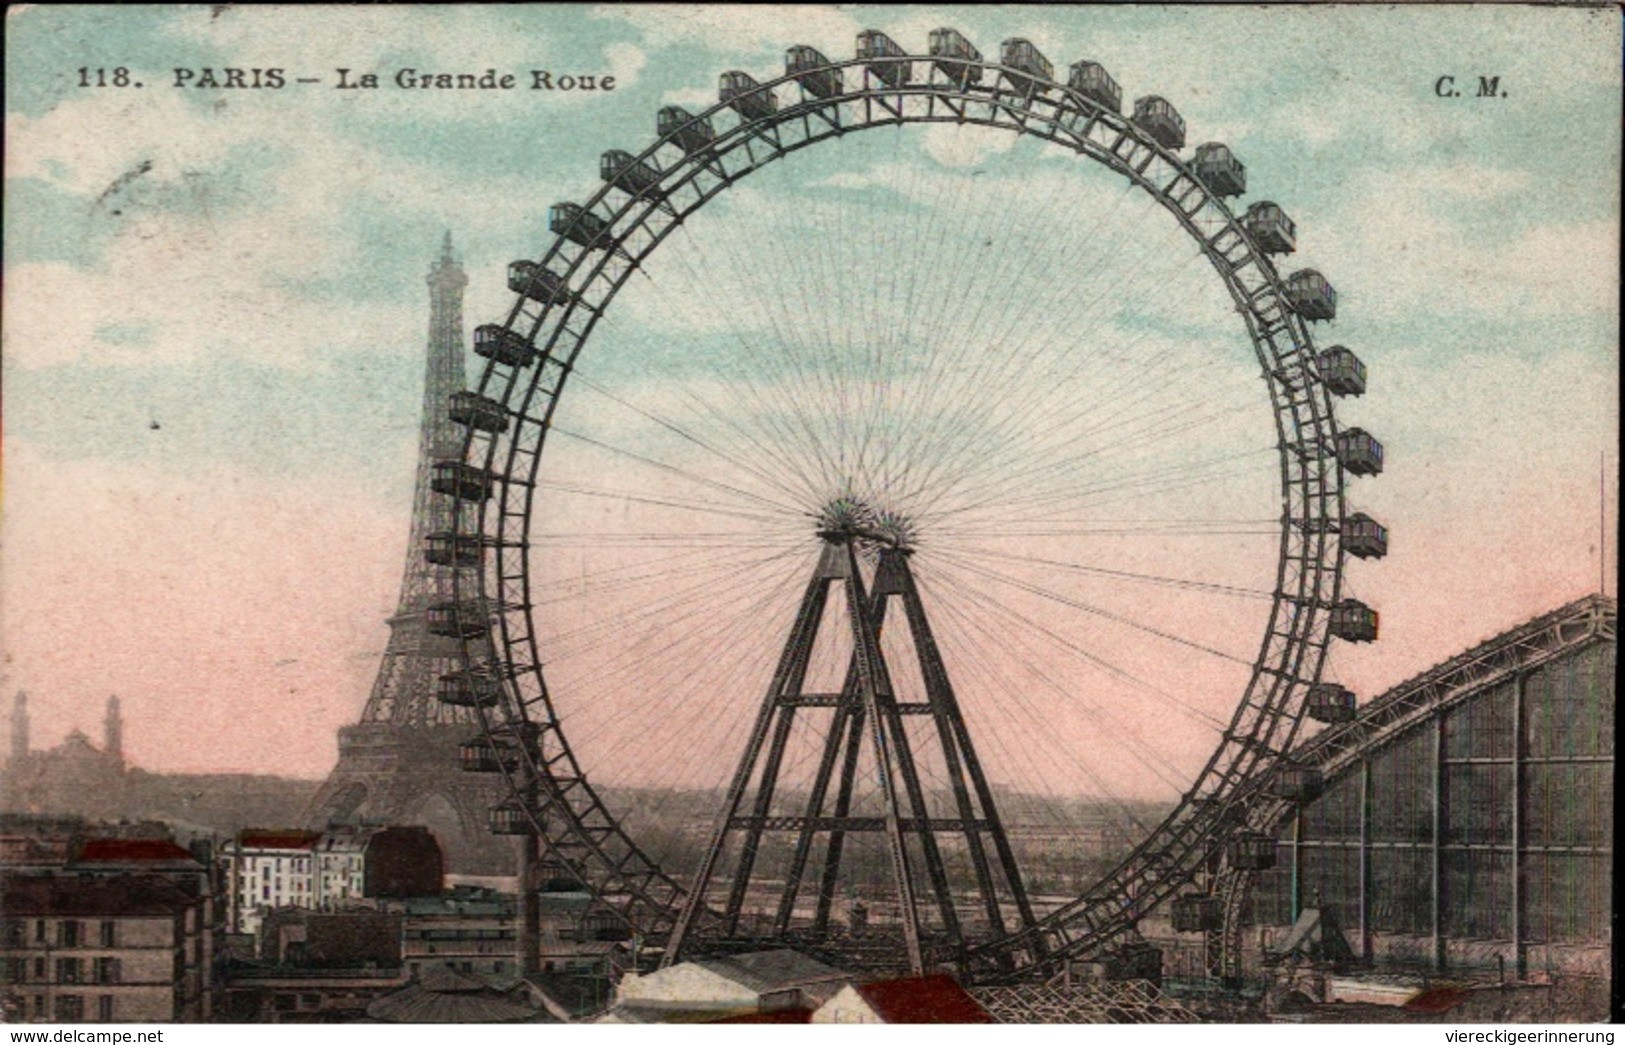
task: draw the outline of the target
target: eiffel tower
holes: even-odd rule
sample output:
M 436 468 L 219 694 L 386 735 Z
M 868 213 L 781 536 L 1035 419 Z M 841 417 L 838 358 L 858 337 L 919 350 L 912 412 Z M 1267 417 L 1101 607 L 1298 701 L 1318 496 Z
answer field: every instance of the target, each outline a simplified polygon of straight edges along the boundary
M 340 729 L 338 763 L 312 802 L 306 819 L 314 826 L 359 819 L 426 826 L 437 835 L 452 873 L 493 875 L 512 874 L 517 862 L 512 840 L 489 833 L 488 810 L 506 795 L 492 776 L 461 771 L 458 746 L 480 732 L 474 709 L 446 704 L 436 698 L 441 677 L 459 668 L 457 641 L 431 635 L 424 626 L 427 606 L 451 600 L 453 571 L 467 567 L 430 561 L 429 536 L 453 530 L 455 502 L 430 489 L 433 461 L 460 456 L 463 431 L 448 415 L 449 396 L 465 387 L 462 298 L 468 279 L 454 256 L 448 231 L 440 255 L 427 276 L 431 305 L 426 373 L 411 531 L 397 612 L 388 620 L 391 634 L 360 722 Z

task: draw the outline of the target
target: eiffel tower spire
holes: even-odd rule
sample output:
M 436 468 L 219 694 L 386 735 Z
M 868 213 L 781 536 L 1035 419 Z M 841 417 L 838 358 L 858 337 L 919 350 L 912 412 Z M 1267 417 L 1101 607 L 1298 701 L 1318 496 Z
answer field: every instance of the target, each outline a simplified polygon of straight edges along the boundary
M 460 668 L 457 642 L 430 634 L 425 627 L 428 606 L 453 599 L 454 571 L 477 568 L 471 563 L 432 562 L 428 552 L 431 535 L 453 531 L 458 502 L 432 490 L 433 463 L 460 455 L 465 430 L 449 417 L 450 396 L 466 387 L 462 303 L 468 279 L 454 253 L 449 230 L 426 277 L 430 309 L 416 479 L 408 545 L 396 612 L 388 621 L 390 636 L 359 724 L 340 730 L 339 762 L 312 804 L 309 820 L 318 825 L 327 820 L 362 817 L 428 825 L 446 850 L 448 870 L 466 873 L 491 873 L 511 867 L 513 856 L 508 840 L 494 838 L 487 829 L 487 808 L 503 796 L 492 778 L 460 772 L 459 745 L 479 732 L 476 710 L 439 700 L 441 679 Z
M 456 503 L 430 489 L 430 471 L 434 460 L 453 457 L 460 453 L 463 430 L 449 419 L 448 404 L 451 394 L 465 387 L 462 298 L 468 279 L 452 252 L 451 233 L 445 233 L 440 256 L 427 275 L 430 298 L 430 317 L 412 523 L 397 615 L 420 613 L 426 604 L 440 597 L 451 598 L 450 568 L 431 565 L 425 556 L 427 534 L 451 529 Z
M 468 279 L 452 252 L 451 233 L 445 233 L 440 255 L 426 276 L 431 302 L 416 477 L 410 532 L 397 610 L 390 620 L 391 638 L 361 721 L 408 725 L 444 722 L 476 723 L 472 709 L 443 705 L 434 696 L 438 676 L 455 668 L 453 644 L 426 634 L 423 615 L 428 604 L 452 599 L 452 573 L 460 567 L 436 565 L 427 560 L 428 535 L 453 530 L 456 502 L 430 489 L 433 461 L 459 455 L 464 431 L 452 421 L 447 408 L 451 394 L 465 387 L 462 298 Z

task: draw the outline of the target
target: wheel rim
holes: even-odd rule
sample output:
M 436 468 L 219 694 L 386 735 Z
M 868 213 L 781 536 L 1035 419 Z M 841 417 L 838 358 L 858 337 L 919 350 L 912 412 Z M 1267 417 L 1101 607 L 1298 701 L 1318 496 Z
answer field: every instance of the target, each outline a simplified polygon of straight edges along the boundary
M 559 396 L 600 318 L 637 269 L 693 213 L 746 176 L 806 146 L 862 130 L 902 124 L 978 124 L 1055 142 L 1126 177 L 1163 207 L 1200 246 L 1239 310 L 1269 387 L 1279 445 L 1280 551 L 1272 605 L 1251 678 L 1220 743 L 1173 813 L 1108 877 L 1031 929 L 982 948 L 985 959 L 1012 953 L 1028 963 L 1092 949 L 1128 929 L 1210 860 L 1217 844 L 1245 815 L 1245 800 L 1297 735 L 1308 687 L 1319 680 L 1329 638 L 1326 611 L 1339 598 L 1342 554 L 1330 524 L 1344 516 L 1343 472 L 1333 452 L 1337 429 L 1306 324 L 1286 302 L 1283 281 L 1222 200 L 1210 195 L 1183 163 L 1129 122 L 1060 85 L 1047 85 L 1028 99 L 1011 87 L 1007 69 L 981 62 L 982 84 L 958 87 L 934 75 L 889 87 L 856 60 L 830 63 L 847 90 L 831 99 L 806 94 L 791 76 L 760 84 L 753 93 L 795 94 L 800 100 L 761 120 L 732 119 L 730 106 L 721 103 L 697 115 L 719 125 L 711 157 L 687 156 L 668 136 L 634 158 L 659 170 L 661 201 L 608 182 L 582 206 L 606 222 L 626 252 L 584 250 L 561 235 L 537 262 L 564 278 L 574 297 L 542 306 L 521 296 L 503 325 L 544 351 L 540 362 L 524 371 L 488 361 L 476 388 L 512 413 L 511 435 L 493 437 L 471 430 L 463 448 L 466 463 L 495 473 L 495 495 L 459 520 L 459 533 L 485 542 L 492 554 L 462 597 L 491 600 L 501 606 L 493 641 L 465 640 L 465 668 L 493 659 L 506 676 L 500 703 L 480 716 L 488 735 L 501 741 L 526 732 L 538 740 L 508 777 L 532 825 L 550 844 L 570 846 L 595 868 L 592 884 L 640 931 L 657 934 L 667 928 L 683 887 L 648 859 L 603 806 L 565 738 L 543 676 L 533 608 L 531 541 L 542 450 Z M 929 57 L 898 59 L 924 71 Z

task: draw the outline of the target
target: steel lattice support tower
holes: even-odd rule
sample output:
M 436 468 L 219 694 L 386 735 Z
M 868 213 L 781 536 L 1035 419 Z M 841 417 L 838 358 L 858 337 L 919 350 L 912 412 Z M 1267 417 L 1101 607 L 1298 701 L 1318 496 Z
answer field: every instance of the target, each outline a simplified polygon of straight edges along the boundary
M 360 722 L 339 731 L 339 762 L 311 805 L 309 819 L 317 826 L 331 819 L 367 819 L 426 823 L 435 830 L 446 853 L 448 870 L 466 873 L 507 873 L 514 863 L 511 841 L 493 836 L 488 829 L 488 809 L 507 793 L 490 775 L 464 773 L 459 769 L 458 746 L 481 731 L 474 709 L 444 704 L 437 696 L 440 678 L 460 669 L 458 641 L 430 634 L 425 626 L 427 606 L 452 600 L 455 571 L 473 566 L 430 562 L 429 536 L 453 531 L 458 502 L 431 489 L 433 462 L 460 455 L 464 430 L 449 417 L 449 397 L 465 388 L 462 299 L 468 279 L 453 254 L 449 232 L 429 273 L 430 324 L 411 528 L 397 611 L 388 621 L 390 637 Z
M 665 951 L 668 964 L 702 948 L 752 936 L 739 928 L 751 886 L 771 883 L 778 893 L 771 937 L 831 941 L 831 913 L 850 833 L 883 831 L 908 965 L 915 972 L 962 957 L 971 941 L 956 906 L 956 896 L 971 895 L 994 936 L 1034 925 L 1033 912 L 910 569 L 908 549 L 893 545 L 881 548 L 868 591 L 860 563 L 858 534 L 827 531 L 822 554 L 806 590 L 691 891 Z M 833 589 L 843 593 L 852 651 L 844 685 L 838 693 L 807 692 L 808 669 Z M 892 602 L 899 601 L 924 687 L 924 701 L 900 702 L 881 644 L 882 629 Z M 822 739 L 820 760 L 798 816 L 776 803 L 784 760 L 797 732 Z M 758 878 L 758 857 L 768 832 L 787 832 L 795 837 L 784 878 Z M 928 753 L 941 768 L 952 793 L 952 815 L 934 814 L 919 762 Z M 701 918 L 732 847 L 738 848 L 720 914 L 720 939 Z M 859 815 L 854 811 L 854 788 L 871 773 L 878 780 L 884 813 Z M 944 857 L 945 842 L 964 846 L 975 881 L 951 883 Z M 812 926 L 795 924 L 797 901 L 810 878 L 817 883 Z M 904 721 L 917 716 L 931 720 L 930 741 L 910 736 Z

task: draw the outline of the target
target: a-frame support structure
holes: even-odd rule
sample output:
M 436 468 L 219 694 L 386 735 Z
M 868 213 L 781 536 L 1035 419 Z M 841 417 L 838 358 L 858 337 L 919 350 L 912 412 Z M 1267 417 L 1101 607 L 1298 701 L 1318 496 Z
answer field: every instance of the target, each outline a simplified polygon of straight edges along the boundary
M 740 923 L 765 836 L 769 831 L 795 834 L 785 876 L 771 880 L 779 892 L 772 935 L 779 938 L 807 931 L 806 914 L 794 925 L 804 883 L 817 888 L 810 929 L 814 938 L 827 936 L 849 834 L 883 831 L 908 965 L 914 973 L 961 956 L 969 944 L 955 898 L 969 897 L 997 935 L 1033 924 L 1033 912 L 909 566 L 910 550 L 884 536 L 850 528 L 822 532 L 823 549 L 792 626 L 686 903 L 666 946 L 667 965 L 701 948 L 690 931 L 700 922 L 729 849 L 736 853 L 719 913 L 721 938 L 741 938 Z M 807 692 L 808 669 L 834 586 L 843 591 L 852 657 L 840 692 Z M 923 683 L 924 701 L 899 702 L 880 640 L 892 601 L 900 601 Z M 816 730 L 822 720 L 823 748 L 800 815 L 775 803 L 786 752 L 797 729 Z M 933 815 L 932 797 L 940 809 L 944 795 L 927 793 L 906 719 L 927 715 L 935 726 L 926 742 L 951 791 L 952 815 Z M 963 843 L 975 882 L 950 882 L 941 842 Z M 854 815 L 854 788 L 871 774 L 878 780 L 882 813 Z M 866 586 L 858 550 L 863 546 L 879 550 L 872 585 Z

